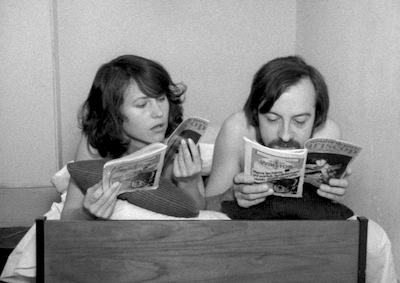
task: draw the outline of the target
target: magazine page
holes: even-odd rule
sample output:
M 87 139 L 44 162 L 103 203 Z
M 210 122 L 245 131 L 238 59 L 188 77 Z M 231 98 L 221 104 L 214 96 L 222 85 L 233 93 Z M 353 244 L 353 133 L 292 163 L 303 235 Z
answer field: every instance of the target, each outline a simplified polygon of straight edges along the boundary
M 106 163 L 103 170 L 103 189 L 106 190 L 115 182 L 119 181 L 122 185 L 120 193 L 139 190 L 146 190 L 155 189 L 158 187 L 165 156 L 166 145 L 162 143 L 153 143 L 136 152 L 124 157 L 112 160 Z
M 203 118 L 195 117 L 189 117 L 184 120 L 174 131 L 166 141 L 167 146 L 173 145 L 176 141 L 177 138 L 179 141 L 183 138 L 187 139 L 190 138 L 193 140 L 196 145 L 198 144 L 208 127 L 209 121 Z
M 305 182 L 306 182 L 318 187 L 323 183 L 327 184 L 331 178 L 339 179 L 343 177 L 347 168 L 359 153 L 363 149 L 359 146 L 348 142 L 343 141 L 321 138 L 314 138 L 309 140 L 305 143 L 305 147 L 308 151 L 305 174 Z
M 304 177 L 305 165 L 307 150 L 305 149 L 291 150 L 279 150 L 266 147 L 245 137 L 244 136 L 245 144 L 245 174 L 252 175 L 257 183 L 267 182 L 272 183 L 275 195 L 286 197 L 302 197 Z
M 165 156 L 165 164 L 167 164 L 172 160 L 179 149 L 180 144 L 182 139 L 192 139 L 196 145 L 198 144 L 206 131 L 209 124 L 209 121 L 203 118 L 195 117 L 189 117 L 182 122 L 169 137 L 166 142 L 167 148 Z

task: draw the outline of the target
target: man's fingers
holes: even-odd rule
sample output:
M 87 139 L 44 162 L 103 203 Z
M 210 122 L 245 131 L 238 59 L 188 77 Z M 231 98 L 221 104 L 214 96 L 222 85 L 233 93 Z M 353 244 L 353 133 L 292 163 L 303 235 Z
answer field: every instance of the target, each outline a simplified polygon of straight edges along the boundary
M 237 198 L 237 202 L 239 206 L 246 208 L 256 205 L 264 201 L 265 201 L 266 198 L 259 198 L 259 199 L 248 201 L 250 200 L 238 199 Z

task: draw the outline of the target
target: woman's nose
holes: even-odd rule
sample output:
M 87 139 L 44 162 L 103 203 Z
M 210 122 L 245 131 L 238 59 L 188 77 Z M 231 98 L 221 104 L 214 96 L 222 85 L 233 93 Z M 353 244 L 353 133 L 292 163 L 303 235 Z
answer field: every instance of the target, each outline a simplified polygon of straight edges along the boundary
M 154 101 L 152 104 L 152 117 L 159 118 L 157 117 L 162 117 L 164 115 L 163 110 L 161 106 L 157 101 Z

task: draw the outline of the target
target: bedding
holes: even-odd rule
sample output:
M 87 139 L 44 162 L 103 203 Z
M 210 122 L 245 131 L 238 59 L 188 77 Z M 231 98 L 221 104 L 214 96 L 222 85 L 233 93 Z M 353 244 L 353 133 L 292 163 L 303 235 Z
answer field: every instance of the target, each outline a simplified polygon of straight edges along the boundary
M 1 275 L 0 279 L 6 282 L 16 283 L 29 282 L 36 282 L 36 226 L 34 224 L 22 239 L 10 255 Z M 187 217 L 177 217 L 156 212 L 144 208 L 119 199 L 116 203 L 114 211 L 110 218 L 113 220 L 187 220 Z M 66 196 L 66 192 L 71 176 L 66 165 L 52 177 L 51 181 L 55 188 L 61 195 L 61 203 L 53 203 L 49 211 L 44 216 L 50 220 L 59 220 L 64 204 Z M 211 169 L 213 145 L 199 144 L 203 162 L 202 175 L 207 176 Z M 231 220 L 228 216 L 222 213 L 213 211 L 200 210 L 196 216 L 189 218 L 191 220 Z
M 369 219 L 368 230 L 367 267 L 367 282 L 396 282 L 394 265 L 390 242 L 385 232 L 378 224 Z M 16 283 L 29 282 L 36 282 L 36 226 L 33 225 L 10 255 L 1 275 L 0 279 L 4 282 L 12 282 Z M 117 200 L 116 206 L 111 218 L 117 220 L 187 220 L 188 218 L 182 218 L 165 215 L 136 206 L 122 200 Z M 70 179 L 70 175 L 66 166 L 65 166 L 53 176 L 51 180 L 55 188 L 61 195 L 61 202 L 53 204 L 48 212 L 44 215 L 49 220 L 55 220 L 60 219 L 60 215 L 65 201 L 67 187 Z M 201 156 L 203 160 L 202 174 L 206 176 L 210 173 L 212 161 L 213 149 L 213 144 L 200 144 Z M 226 214 L 212 211 L 204 211 L 200 210 L 197 217 L 190 218 L 192 220 L 231 220 Z M 352 216 L 350 220 L 356 220 L 356 216 Z
M 222 212 L 226 213 L 231 219 L 239 219 L 246 220 L 250 219 L 255 220 L 281 219 L 290 220 L 344 220 L 348 219 L 354 215 L 354 212 L 346 206 L 340 203 L 331 201 L 318 195 L 316 191 L 318 189 L 309 183 L 304 183 L 302 198 L 293 198 L 274 196 L 270 196 L 263 202 L 248 208 L 244 208 L 239 206 L 236 201 L 223 201 L 221 205 L 222 207 Z
M 151 211 L 170 216 L 191 218 L 199 215 L 199 210 L 195 201 L 195 200 L 188 195 L 169 180 L 165 178 L 161 177 L 158 188 L 154 190 L 139 190 L 130 192 L 126 192 L 119 195 L 117 199 L 125 200 L 130 203 L 137 206 Z M 87 160 L 68 163 L 67 168 L 71 176 L 75 181 L 80 189 L 85 195 L 86 190 L 102 180 L 103 166 L 109 160 L 105 159 L 98 159 L 96 160 Z

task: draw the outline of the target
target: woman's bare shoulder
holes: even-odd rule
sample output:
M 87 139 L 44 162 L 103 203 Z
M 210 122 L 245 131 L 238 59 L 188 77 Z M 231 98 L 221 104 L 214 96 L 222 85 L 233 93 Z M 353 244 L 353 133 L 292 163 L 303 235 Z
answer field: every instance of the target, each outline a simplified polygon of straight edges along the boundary
M 89 145 L 87 138 L 83 133 L 81 136 L 80 142 L 79 142 L 75 156 L 75 161 L 83 160 L 100 159 L 101 157 L 98 153 L 98 151 Z

